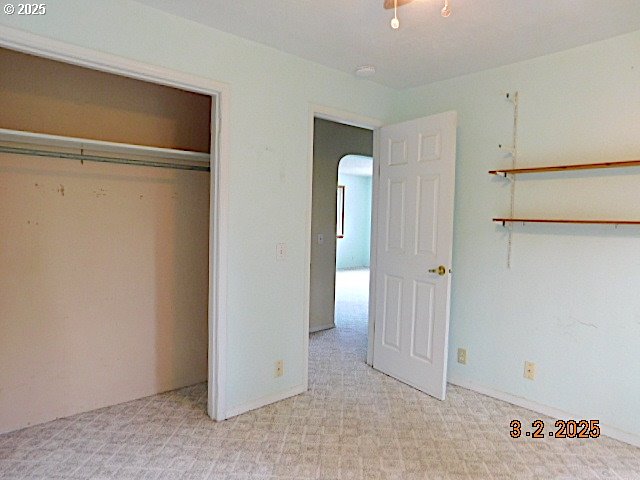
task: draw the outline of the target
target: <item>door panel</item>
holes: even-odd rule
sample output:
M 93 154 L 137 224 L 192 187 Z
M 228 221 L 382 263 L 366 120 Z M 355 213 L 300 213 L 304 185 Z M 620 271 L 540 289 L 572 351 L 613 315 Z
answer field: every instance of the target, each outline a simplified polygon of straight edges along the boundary
M 426 255 L 435 258 L 437 250 L 437 230 L 439 190 L 439 176 L 423 177 L 419 176 L 417 181 L 418 187 L 416 207 L 416 233 L 417 237 L 415 242 L 416 248 L 416 255 Z
M 439 132 L 432 134 L 420 134 L 419 137 L 420 152 L 418 158 L 420 162 L 427 161 L 436 161 L 440 159 L 441 153 L 441 135 Z
M 400 350 L 400 334 L 402 311 L 403 289 L 402 278 L 397 277 L 390 275 L 385 275 L 385 282 L 384 314 L 383 321 L 383 341 L 384 345 L 398 351 Z
M 435 284 L 430 282 L 424 282 L 414 281 L 412 319 L 412 335 L 411 356 L 426 363 L 432 363 L 433 345 L 433 329 L 435 321 Z
M 386 248 L 387 251 L 394 251 L 399 254 L 404 253 L 405 225 L 405 204 L 406 200 L 405 189 L 405 179 L 388 179 L 387 197 Z
M 444 399 L 446 390 L 446 370 L 448 339 L 451 253 L 452 249 L 454 187 L 455 182 L 456 112 L 446 113 L 382 128 L 380 132 L 380 159 L 379 198 L 384 199 L 377 213 L 377 245 L 375 306 L 374 367 L 437 398 Z M 444 265 L 444 274 L 440 275 L 437 270 L 439 265 Z
M 388 163 L 390 165 L 403 165 L 407 163 L 407 141 L 405 138 L 401 138 L 397 139 L 389 138 L 388 140 L 389 144 Z

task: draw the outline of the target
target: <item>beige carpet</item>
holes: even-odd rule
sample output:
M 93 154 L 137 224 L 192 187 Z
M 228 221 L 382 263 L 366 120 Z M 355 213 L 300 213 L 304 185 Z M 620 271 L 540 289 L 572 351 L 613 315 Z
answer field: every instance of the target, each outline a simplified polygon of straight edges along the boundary
M 604 437 L 590 440 L 509 438 L 509 423 L 513 418 L 529 424 L 541 415 L 456 387 L 449 387 L 447 400 L 441 403 L 365 366 L 366 324 L 358 315 L 345 315 L 335 330 L 317 333 L 311 336 L 310 389 L 307 393 L 221 423 L 211 422 L 205 414 L 206 385 L 200 385 L 84 414 L 0 436 L 0 479 L 404 479 L 640 479 L 640 449 Z M 337 310 L 354 311 L 355 305 L 339 305 Z M 542 417 L 550 427 L 551 419 Z

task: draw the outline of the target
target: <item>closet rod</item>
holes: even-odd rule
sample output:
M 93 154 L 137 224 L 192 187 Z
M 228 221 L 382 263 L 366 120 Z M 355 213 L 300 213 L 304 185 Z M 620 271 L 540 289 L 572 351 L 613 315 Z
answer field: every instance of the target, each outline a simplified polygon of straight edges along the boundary
M 182 164 L 178 163 L 158 162 L 147 160 L 140 160 L 114 157 L 100 156 L 43 150 L 0 146 L 0 152 L 7 153 L 34 156 L 59 158 L 84 161 L 106 163 L 133 165 L 151 167 L 185 170 L 210 172 L 210 167 L 206 166 Z

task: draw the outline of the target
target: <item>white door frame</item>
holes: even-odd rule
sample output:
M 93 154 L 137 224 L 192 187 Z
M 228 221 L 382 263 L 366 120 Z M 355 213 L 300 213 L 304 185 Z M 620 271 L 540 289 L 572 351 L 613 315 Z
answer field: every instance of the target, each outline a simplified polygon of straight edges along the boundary
M 377 209 L 377 189 L 379 173 L 378 162 L 378 138 L 379 130 L 384 124 L 381 120 L 356 114 L 331 107 L 310 103 L 308 121 L 308 163 L 307 167 L 308 175 L 308 196 L 307 201 L 309 206 L 306 220 L 305 269 L 305 286 L 303 338 L 305 366 L 303 383 L 304 389 L 308 390 L 309 332 L 310 302 L 311 246 L 312 198 L 313 166 L 314 126 L 314 119 L 318 118 L 352 126 L 373 130 L 373 157 L 371 246 L 370 267 L 370 287 L 368 333 L 367 364 L 372 365 L 373 361 L 373 348 L 375 317 L 375 310 L 371 307 L 375 292 L 375 267 L 377 259 L 376 249 Z
M 196 76 L 53 40 L 24 31 L 0 25 L 0 46 L 5 48 L 88 68 L 204 94 L 213 97 L 214 103 L 211 120 L 212 132 L 211 143 L 215 148 L 211 153 L 209 259 L 208 352 L 209 356 L 208 375 L 208 415 L 218 421 L 227 419 L 225 397 L 227 271 L 227 261 L 229 166 L 229 112 L 230 90 L 227 84 Z

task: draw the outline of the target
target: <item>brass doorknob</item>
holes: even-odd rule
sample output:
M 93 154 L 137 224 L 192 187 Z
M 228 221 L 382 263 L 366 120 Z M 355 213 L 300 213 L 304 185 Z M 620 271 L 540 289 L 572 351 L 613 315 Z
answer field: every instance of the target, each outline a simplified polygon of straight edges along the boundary
M 440 276 L 444 276 L 446 273 L 446 268 L 444 265 L 440 265 L 439 267 L 433 269 L 429 269 L 429 272 L 432 273 L 436 273 Z

